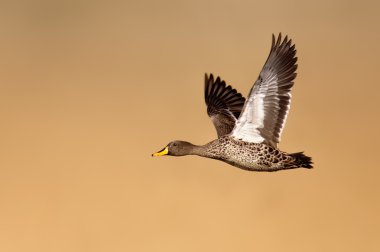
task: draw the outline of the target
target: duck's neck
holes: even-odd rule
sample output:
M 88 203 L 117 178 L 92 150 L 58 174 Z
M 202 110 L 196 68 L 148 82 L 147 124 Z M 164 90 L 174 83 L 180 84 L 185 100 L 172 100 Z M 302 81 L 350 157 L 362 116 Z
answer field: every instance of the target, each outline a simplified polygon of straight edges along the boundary
M 195 145 L 190 143 L 190 148 L 187 149 L 187 155 L 192 155 L 205 156 L 204 150 L 204 146 Z

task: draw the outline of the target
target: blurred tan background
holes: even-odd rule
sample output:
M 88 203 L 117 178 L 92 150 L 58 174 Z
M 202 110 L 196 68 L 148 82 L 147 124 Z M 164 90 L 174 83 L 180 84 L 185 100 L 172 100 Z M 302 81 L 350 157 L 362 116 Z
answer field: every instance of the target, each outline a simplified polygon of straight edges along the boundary
M 319 251 L 380 251 L 380 220 L 379 109 L 380 5 L 374 1 L 144 1 L 41 1 L 1 1 L 0 9 L 0 251 L 58 251 Z M 203 98 L 203 80 L 205 71 L 219 75 L 246 96 L 269 52 L 272 33 L 281 32 L 292 37 L 298 49 L 299 65 L 291 110 L 280 147 L 287 152 L 304 151 L 314 159 L 315 170 L 302 169 L 271 173 L 247 172 L 217 161 L 194 157 L 172 158 L 151 158 L 151 153 L 162 148 L 171 140 L 180 139 L 203 145 L 217 136 L 207 116 Z

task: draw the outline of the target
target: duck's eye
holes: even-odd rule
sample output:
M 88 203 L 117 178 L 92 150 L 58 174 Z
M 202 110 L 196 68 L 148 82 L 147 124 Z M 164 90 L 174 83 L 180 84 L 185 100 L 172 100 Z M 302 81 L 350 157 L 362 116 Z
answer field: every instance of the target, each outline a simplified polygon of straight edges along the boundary
M 173 146 L 176 147 L 177 145 L 177 143 L 173 143 Z

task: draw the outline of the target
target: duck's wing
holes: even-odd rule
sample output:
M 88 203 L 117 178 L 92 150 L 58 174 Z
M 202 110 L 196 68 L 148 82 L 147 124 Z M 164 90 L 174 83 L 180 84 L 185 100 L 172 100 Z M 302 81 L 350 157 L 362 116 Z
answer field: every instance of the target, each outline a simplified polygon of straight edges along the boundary
M 281 134 L 284 127 L 287 115 L 290 107 L 291 95 L 290 93 L 296 76 L 297 60 L 295 46 L 286 36 L 284 40 L 281 39 L 281 32 L 276 40 L 274 34 L 272 37 L 272 44 L 269 56 L 258 78 L 254 84 L 250 92 L 241 114 L 231 134 L 234 137 L 248 142 L 259 143 L 264 142 L 274 147 L 279 143 Z
M 243 96 L 230 86 L 228 85 L 218 77 L 214 81 L 214 77 L 212 74 L 209 76 L 205 73 L 205 100 L 207 107 L 207 112 L 213 123 L 216 129 L 218 137 L 220 137 L 230 133 L 234 127 L 244 105 L 245 99 Z

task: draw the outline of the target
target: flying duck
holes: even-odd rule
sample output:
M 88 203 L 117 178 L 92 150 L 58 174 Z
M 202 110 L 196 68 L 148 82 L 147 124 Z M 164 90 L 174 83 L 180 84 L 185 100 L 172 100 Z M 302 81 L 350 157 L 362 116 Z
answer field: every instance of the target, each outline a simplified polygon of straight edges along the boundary
M 242 169 L 252 171 L 275 171 L 298 168 L 312 168 L 312 159 L 301 152 L 289 153 L 279 150 L 277 146 L 279 142 L 286 120 L 289 111 L 291 99 L 291 91 L 296 76 L 297 60 L 295 46 L 287 36 L 282 40 L 280 33 L 277 39 L 272 34 L 272 43 L 269 55 L 257 79 L 251 89 L 246 99 L 234 89 L 218 77 L 215 79 L 213 75 L 205 75 L 205 85 L 204 94 L 207 107 L 207 113 L 215 127 L 218 138 L 204 145 L 197 145 L 184 141 L 173 141 L 160 151 L 156 152 L 151 156 L 177 156 L 194 155 L 219 160 Z

